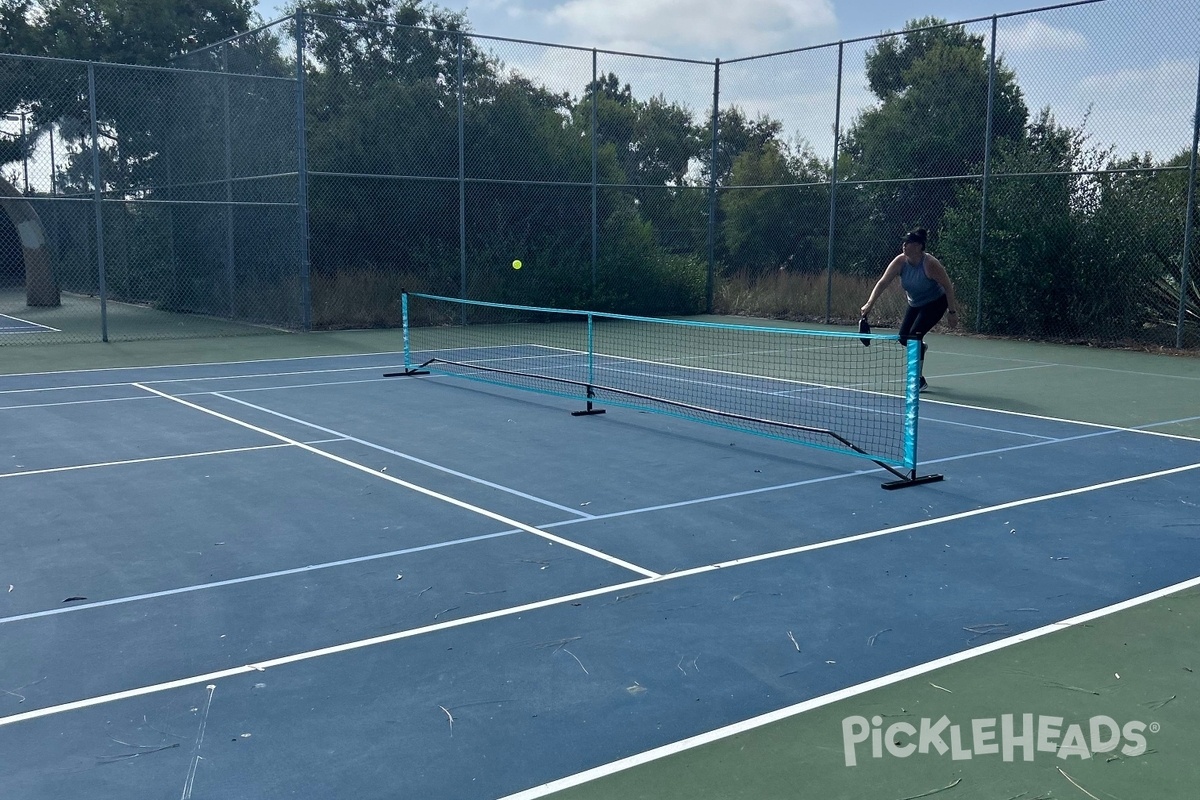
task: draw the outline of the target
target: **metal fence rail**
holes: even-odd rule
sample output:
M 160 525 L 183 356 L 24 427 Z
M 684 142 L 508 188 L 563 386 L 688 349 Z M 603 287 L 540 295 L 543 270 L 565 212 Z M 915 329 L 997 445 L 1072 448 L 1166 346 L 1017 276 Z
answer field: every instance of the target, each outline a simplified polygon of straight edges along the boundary
M 906 229 L 922 225 L 955 281 L 968 329 L 993 335 L 1200 350 L 1200 267 L 1195 238 L 1200 76 L 1196 18 L 1153 19 L 1120 5 L 1088 1 L 951 23 L 927 21 L 897 33 L 713 62 L 606 51 L 302 12 L 179 58 L 167 69 L 0 55 L 0 86 L 7 101 L 0 136 L 0 344 L 217 335 L 399 325 L 397 299 L 402 288 L 481 300 L 648 314 L 732 313 L 849 323 Z M 1087 46 L 1107 28 L 1120 27 L 1127 49 L 1153 54 L 1136 68 L 1105 74 L 1103 58 Z M 898 318 L 903 300 L 893 296 L 875 308 L 881 324 Z

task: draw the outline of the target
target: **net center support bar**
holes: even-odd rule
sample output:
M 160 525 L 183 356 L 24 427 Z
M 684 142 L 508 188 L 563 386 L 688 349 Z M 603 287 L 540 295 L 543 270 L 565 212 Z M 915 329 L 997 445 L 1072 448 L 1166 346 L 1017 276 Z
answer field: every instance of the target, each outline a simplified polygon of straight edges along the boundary
M 901 344 L 895 335 L 849 333 L 632 316 L 611 313 L 493 303 L 406 292 L 402 296 L 404 370 L 386 376 L 446 375 L 585 401 L 585 408 L 576 415 L 604 413 L 595 403 L 652 411 L 871 460 L 897 478 L 882 485 L 889 489 L 941 480 L 941 475 L 917 475 L 916 458 L 920 342 Z

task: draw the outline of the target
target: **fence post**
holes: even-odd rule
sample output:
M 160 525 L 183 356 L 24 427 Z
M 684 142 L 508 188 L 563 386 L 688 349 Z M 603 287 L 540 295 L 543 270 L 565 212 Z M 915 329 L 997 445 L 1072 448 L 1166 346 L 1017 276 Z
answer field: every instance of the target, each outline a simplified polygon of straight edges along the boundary
M 597 117 L 598 95 L 597 50 L 593 47 L 592 52 L 591 129 L 590 135 L 591 143 L 591 253 L 592 287 L 594 293 L 596 286 L 598 254 L 598 192 L 597 188 L 598 172 L 598 126 Z
M 311 269 L 309 247 L 309 223 L 306 124 L 306 84 L 304 59 L 306 47 L 305 36 L 305 12 L 301 6 L 295 13 L 296 27 L 296 114 L 298 162 L 298 229 L 301 327 L 306 331 L 312 328 Z
M 21 127 L 21 147 L 23 167 L 24 183 L 24 194 L 27 195 L 30 193 L 28 170 L 29 148 L 27 140 L 27 128 L 26 124 L 27 116 L 26 112 L 22 111 L 20 115 Z
M 221 49 L 223 80 L 224 144 L 225 203 L 226 247 L 225 257 L 229 315 L 232 320 L 236 317 L 235 286 L 235 266 L 232 203 L 232 162 L 230 92 L 228 65 L 228 43 L 223 43 Z
M 108 342 L 107 313 L 107 298 L 105 268 L 102 199 L 103 190 L 101 180 L 99 158 L 95 65 L 88 62 L 88 76 L 90 131 L 92 146 L 93 195 L 96 229 L 96 246 L 98 274 L 98 288 L 100 301 L 102 342 Z
M 1190 157 L 1183 247 L 1181 269 L 1180 291 L 1177 324 L 1176 348 L 1182 349 L 1184 345 L 1184 331 L 1189 281 L 1189 274 L 1195 205 L 1195 193 L 1197 178 L 1197 151 L 1200 144 L 1200 69 L 1198 69 L 1196 101 L 1193 118 L 1193 134 Z
M 713 105 L 712 112 L 712 140 L 709 193 L 707 242 L 708 254 L 707 287 L 706 313 L 713 314 L 714 308 L 715 274 L 715 234 L 717 163 L 719 132 L 719 86 L 720 58 L 714 61 Z
M 829 227 L 827 249 L 827 290 L 825 324 L 830 324 L 832 317 L 832 279 L 834 264 L 836 221 L 836 200 L 840 138 L 840 109 L 842 89 L 844 42 L 839 42 L 835 102 L 834 141 L 830 185 Z
M 466 232 L 465 177 L 465 97 L 464 74 L 464 33 L 459 31 L 457 41 L 457 62 L 456 71 L 458 87 L 457 120 L 458 155 L 459 229 L 460 286 L 460 297 L 465 300 L 468 296 L 467 291 Z M 464 326 L 467 321 L 466 304 L 461 308 L 461 322 Z
M 982 331 L 983 284 L 986 244 L 986 233 L 987 205 L 990 177 L 991 144 L 993 136 L 994 97 L 996 62 L 997 16 L 993 15 L 991 22 L 991 40 L 990 44 L 988 89 L 984 149 L 984 158 L 981 196 L 979 254 L 978 263 L 975 330 Z

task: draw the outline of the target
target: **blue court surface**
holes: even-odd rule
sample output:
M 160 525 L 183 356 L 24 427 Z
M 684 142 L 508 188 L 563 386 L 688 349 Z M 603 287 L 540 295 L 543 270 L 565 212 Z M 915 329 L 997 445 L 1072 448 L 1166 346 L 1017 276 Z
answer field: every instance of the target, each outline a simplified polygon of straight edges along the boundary
M 4 314 L 0 314 L 0 335 L 7 334 L 45 332 L 56 332 L 57 329 L 37 323 Z
M 1199 576 L 1200 440 L 921 400 L 919 464 L 946 481 L 885 493 L 886 471 L 862 459 L 626 407 L 574 418 L 579 402 L 439 376 L 386 378 L 404 359 L 380 355 L 0 376 L 0 504 L 4 520 L 0 591 L 0 798 L 498 798 Z

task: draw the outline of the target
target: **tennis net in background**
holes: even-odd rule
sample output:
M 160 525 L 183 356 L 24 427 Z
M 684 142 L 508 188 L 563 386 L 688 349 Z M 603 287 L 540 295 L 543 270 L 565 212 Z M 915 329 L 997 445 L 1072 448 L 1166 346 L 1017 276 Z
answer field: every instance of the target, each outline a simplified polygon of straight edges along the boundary
M 405 374 L 427 371 L 582 400 L 590 410 L 594 403 L 650 410 L 873 460 L 908 482 L 916 480 L 917 386 L 917 341 L 902 346 L 895 335 L 872 335 L 628 316 L 607 313 L 520 306 L 408 293 L 402 298 Z

